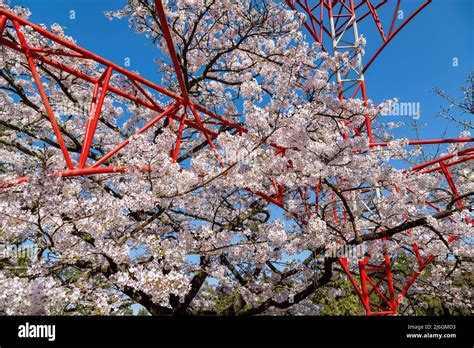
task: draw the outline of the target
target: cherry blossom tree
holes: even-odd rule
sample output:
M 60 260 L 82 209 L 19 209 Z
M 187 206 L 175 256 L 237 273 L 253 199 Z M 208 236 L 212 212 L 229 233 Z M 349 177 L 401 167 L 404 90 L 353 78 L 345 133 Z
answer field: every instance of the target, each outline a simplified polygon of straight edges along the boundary
M 372 116 L 374 136 L 384 142 L 390 130 L 375 121 L 387 104 L 364 106 L 360 99 L 339 100 L 337 84 L 331 82 L 335 69 L 343 69 L 353 57 L 339 55 L 332 57 L 307 41 L 301 29 L 303 18 L 277 1 L 177 0 L 164 5 L 189 97 L 197 103 L 246 127 L 246 132 L 237 135 L 223 128 L 211 147 L 200 131 L 188 129 L 183 137 L 177 161 L 170 160 L 179 127 L 165 120 L 137 137 L 110 161 L 135 168 L 148 167 L 147 171 L 129 170 L 125 173 L 65 178 L 47 175 L 64 162 L 27 63 L 6 47 L 0 47 L 0 180 L 7 181 L 17 176 L 31 175 L 29 182 L 0 190 L 0 235 L 4 246 L 24 246 L 36 251 L 27 257 L 7 256 L 0 259 L 0 312 L 7 314 L 127 314 L 132 304 L 140 304 L 152 315 L 206 314 L 211 315 L 319 314 L 326 303 L 350 290 L 340 288 L 346 276 L 334 255 L 327 255 L 331 248 L 358 247 L 369 251 L 377 259 L 389 251 L 393 265 L 416 264 L 416 257 L 410 246 L 416 241 L 423 256 L 439 255 L 409 290 L 401 312 L 410 314 L 410 302 L 425 303 L 424 295 L 434 293 L 448 305 L 471 308 L 468 278 L 472 259 L 472 226 L 464 222 L 472 206 L 468 199 L 473 192 L 472 169 L 467 164 L 451 169 L 462 196 L 454 197 L 440 173 L 409 174 L 394 162 L 416 161 L 420 149 L 406 147 L 406 139 L 391 141 L 388 147 L 370 148 L 366 136 L 343 136 L 364 123 L 366 114 Z M 36 62 L 49 99 L 61 116 L 57 119 L 69 153 L 80 155 L 88 115 L 81 106 L 91 102 L 90 85 L 52 67 Z M 156 115 L 132 102 L 107 94 L 89 159 L 98 159 Z M 163 86 L 178 93 L 179 88 L 152 0 L 133 0 L 121 10 L 107 14 L 111 19 L 125 17 L 132 29 L 146 36 L 157 48 L 156 64 Z M 103 72 L 99 66 L 64 56 L 62 60 L 99 77 Z M 255 192 L 275 192 L 275 187 L 284 191 L 285 204 L 278 205 Z M 42 40 L 35 32 L 24 32 L 28 42 L 54 49 L 56 44 Z M 399 267 L 392 276 L 404 284 L 410 277 L 409 268 Z M 26 19 L 31 15 L 26 8 L 1 6 Z M 114 76 L 112 83 L 132 93 L 137 89 Z M 73 42 L 58 24 L 47 29 Z M 3 35 L 13 41 L 19 41 L 13 28 L 8 26 Z M 457 152 L 462 145 L 447 147 L 446 154 Z M 350 269 L 356 269 L 357 259 L 349 261 Z M 315 203 L 314 186 L 318 186 L 318 199 Z M 425 204 L 433 201 L 439 211 Z

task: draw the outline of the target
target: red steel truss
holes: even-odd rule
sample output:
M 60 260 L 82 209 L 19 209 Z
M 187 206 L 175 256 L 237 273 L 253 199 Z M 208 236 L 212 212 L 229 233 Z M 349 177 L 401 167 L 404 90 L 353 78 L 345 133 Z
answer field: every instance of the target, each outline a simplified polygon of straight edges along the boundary
M 234 134 L 241 134 L 246 131 L 244 126 L 220 116 L 195 103 L 190 100 L 177 58 L 174 44 L 168 27 L 166 15 L 161 0 L 155 0 L 155 5 L 162 30 L 180 89 L 180 95 L 141 77 L 5 10 L 0 9 L 0 45 L 17 52 L 25 57 L 35 82 L 65 161 L 66 169 L 60 169 L 50 174 L 66 177 L 125 172 L 127 167 L 107 166 L 107 161 L 127 145 L 131 139 L 127 139 L 99 159 L 91 157 L 91 149 L 106 95 L 111 95 L 131 101 L 156 113 L 155 117 L 135 133 L 141 134 L 166 119 L 170 126 L 177 122 L 177 138 L 171 154 L 171 160 L 177 162 L 184 133 L 188 128 L 201 133 L 210 147 L 216 152 L 214 140 L 220 132 L 230 130 Z M 396 0 L 395 10 L 390 17 L 389 25 L 385 26 L 379 11 L 388 4 L 388 0 L 333 0 L 297 1 L 286 0 L 287 4 L 294 10 L 305 13 L 308 19 L 304 25 L 313 38 L 320 44 L 323 50 L 337 54 L 348 52 L 351 58 L 345 70 L 336 71 L 336 78 L 340 88 L 340 99 L 360 96 L 367 107 L 367 94 L 364 73 L 384 48 L 408 22 L 412 20 L 431 0 L 421 1 L 420 6 L 397 26 L 397 13 L 402 7 L 402 0 Z M 90 84 L 92 99 L 81 151 L 77 159 L 72 158 L 42 83 L 37 67 L 38 63 L 53 67 L 76 77 Z M 368 315 L 396 314 L 398 305 L 406 294 L 410 286 L 436 256 L 432 255 L 423 258 L 415 242 L 412 247 L 418 263 L 417 270 L 396 296 L 390 255 L 384 251 L 382 265 L 370 264 L 372 256 L 368 253 L 358 261 L 359 283 L 351 274 L 347 258 L 340 258 L 339 263 L 356 290 Z M 454 165 L 472 160 L 474 156 L 474 146 L 454 154 L 442 157 L 407 170 L 407 175 L 411 173 L 428 173 L 439 171 L 444 174 L 454 197 L 460 197 L 449 168 Z M 363 66 L 358 25 L 362 21 L 372 21 L 380 36 L 380 44 L 367 63 Z M 255 192 L 259 196 L 285 209 L 285 188 L 272 180 L 273 193 Z M 354 136 L 367 136 L 371 148 L 388 146 L 389 142 L 375 142 L 372 135 L 371 120 L 368 115 L 362 127 L 352 127 Z M 44 47 L 37 47 L 26 41 L 22 30 L 32 30 L 47 41 L 56 43 L 61 49 L 50 50 Z M 310 218 L 312 209 L 318 210 L 320 187 L 315 184 L 314 191 L 315 202 L 310 203 L 310 188 L 302 188 L 297 191 L 307 207 L 307 217 Z M 95 62 L 103 68 L 103 73 L 99 76 L 72 67 L 70 62 L 74 59 Z M 408 145 L 421 145 L 474 142 L 474 138 L 415 140 Z M 113 78 L 119 76 L 135 87 L 137 94 L 126 92 L 113 84 Z M 28 181 L 28 175 L 6 182 L 0 182 L 0 189 Z M 2 35 L 8 23 L 13 26 L 17 41 Z M 272 143 L 276 155 L 285 155 L 286 149 Z M 335 223 L 339 221 L 339 212 L 334 208 Z M 432 202 L 425 202 L 429 206 L 438 209 Z M 457 204 L 462 207 L 462 200 L 458 199 Z M 343 219 L 348 219 L 343 208 Z M 145 171 L 151 168 L 139 168 Z M 306 217 L 297 217 L 303 221 Z
M 177 160 L 181 141 L 185 127 L 200 131 L 213 148 L 213 139 L 223 130 L 231 130 L 237 133 L 245 130 L 242 126 L 232 121 L 220 116 L 189 100 L 185 92 L 179 95 L 86 50 L 62 38 L 3 9 L 0 9 L 0 29 L 2 34 L 7 24 L 12 23 L 19 43 L 0 35 L 0 44 L 25 56 L 44 106 L 53 128 L 54 134 L 60 146 L 67 168 L 51 174 L 53 175 L 72 176 L 98 174 L 117 172 L 124 172 L 125 168 L 103 166 L 106 161 L 117 153 L 129 143 L 130 139 L 125 140 L 115 148 L 94 163 L 90 161 L 91 147 L 101 114 L 103 104 L 106 95 L 112 95 L 126 99 L 157 113 L 156 117 L 139 129 L 136 134 L 142 133 L 167 117 L 172 124 L 173 120 L 179 123 L 178 133 L 172 156 L 173 161 Z M 37 63 L 41 63 L 56 68 L 91 84 L 91 90 L 92 100 L 80 156 L 76 165 L 74 164 L 56 120 L 54 113 L 38 72 Z M 64 58 L 92 61 L 100 65 L 104 71 L 101 76 L 95 76 L 74 68 L 59 59 Z M 61 49 L 49 50 L 43 47 L 35 47 L 26 41 L 22 31 L 26 29 L 32 30 L 47 40 L 61 46 Z M 112 77 L 117 75 L 134 86 L 139 93 L 135 95 L 124 91 L 111 83 Z M 27 181 L 29 177 L 22 177 L 7 183 L 3 183 L 3 187 Z M 193 117 L 188 117 L 187 112 L 189 108 Z M 177 79 L 182 82 L 182 76 Z

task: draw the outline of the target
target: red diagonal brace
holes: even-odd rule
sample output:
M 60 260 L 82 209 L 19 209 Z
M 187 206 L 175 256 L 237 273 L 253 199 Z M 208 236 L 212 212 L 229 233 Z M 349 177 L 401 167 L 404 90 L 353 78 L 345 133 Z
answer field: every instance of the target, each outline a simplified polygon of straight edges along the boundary
M 157 11 L 160 24 L 162 32 L 164 36 L 173 65 L 178 81 L 181 91 L 183 97 L 185 98 L 186 102 L 189 102 L 187 90 L 182 72 L 180 68 L 173 40 L 171 34 L 169 30 L 168 24 L 163 6 L 161 0 L 155 0 L 155 7 Z
M 165 110 L 165 111 L 149 122 L 143 127 L 134 134 L 138 135 L 143 133 L 147 130 L 162 119 L 167 116 L 171 113 L 176 111 L 180 104 L 174 104 Z M 130 143 L 130 139 L 126 139 L 122 143 L 105 155 L 93 165 L 92 164 L 91 168 L 95 168 L 101 165 L 127 145 Z
M 98 121 L 100 117 L 101 111 L 105 97 L 108 91 L 108 88 L 113 69 L 109 66 L 104 73 L 98 83 L 95 87 L 93 100 L 91 106 L 91 112 L 88 119 L 84 141 L 79 161 L 78 168 L 84 168 L 88 157 L 91 145 L 97 126 Z M 99 83 L 102 83 L 102 80 L 104 80 L 101 92 L 97 106 L 95 106 L 95 98 L 97 94 Z
M 4 28 L 5 28 L 6 23 L 7 19 L 6 16 L 0 16 L 0 37 L 2 36 Z
M 30 69 L 36 84 L 48 116 L 53 128 L 55 134 L 64 157 L 68 168 L 73 169 L 74 168 L 60 130 L 55 118 L 55 117 L 40 78 L 38 74 L 34 60 L 30 52 L 29 47 L 23 34 L 20 29 L 20 25 L 17 21 L 13 21 L 14 26 L 22 47 L 23 47 L 26 58 Z

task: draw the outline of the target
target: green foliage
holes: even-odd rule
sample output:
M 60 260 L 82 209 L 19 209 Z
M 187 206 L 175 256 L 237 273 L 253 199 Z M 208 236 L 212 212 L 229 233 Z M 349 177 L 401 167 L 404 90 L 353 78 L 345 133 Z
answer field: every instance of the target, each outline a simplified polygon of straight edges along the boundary
M 412 310 L 414 315 L 421 316 L 463 315 L 471 315 L 471 310 L 468 308 L 448 306 L 444 299 L 434 293 L 429 294 L 424 294 L 413 296 L 407 296 L 409 305 Z M 406 276 L 412 275 L 413 271 L 412 267 L 413 261 L 406 257 L 398 256 L 392 268 L 394 274 L 403 274 Z M 474 275 L 471 273 L 467 273 L 462 277 L 453 279 L 452 287 L 474 287 Z M 424 270 L 417 281 L 430 281 L 428 280 L 432 273 L 432 264 L 429 264 Z
M 448 308 L 443 302 L 441 298 L 431 295 L 420 295 L 417 302 L 423 305 L 414 305 L 414 315 L 421 316 L 442 316 L 447 315 L 466 316 L 470 316 L 471 312 L 468 308 L 456 307 L 452 307 Z
M 313 303 L 322 305 L 324 307 L 319 315 L 326 315 L 331 316 L 342 315 L 340 316 L 349 315 L 356 316 L 365 314 L 365 312 L 358 296 L 350 281 L 344 278 L 338 278 L 331 283 L 331 287 L 333 287 L 342 290 L 342 295 L 331 298 L 327 295 L 327 291 L 317 291 L 312 299 Z

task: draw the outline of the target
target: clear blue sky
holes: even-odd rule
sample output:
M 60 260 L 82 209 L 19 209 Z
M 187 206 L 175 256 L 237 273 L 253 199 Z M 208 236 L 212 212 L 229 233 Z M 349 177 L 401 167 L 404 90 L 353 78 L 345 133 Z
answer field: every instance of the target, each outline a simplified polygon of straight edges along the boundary
M 454 96 L 460 95 L 459 88 L 474 67 L 473 49 L 474 45 L 474 0 L 435 0 L 400 32 L 396 38 L 390 43 L 366 73 L 368 96 L 376 102 L 397 96 L 402 102 L 421 102 L 421 117 L 419 122 L 426 125 L 422 132 L 422 138 L 432 138 L 441 137 L 446 123 L 434 117 L 442 103 L 441 99 L 429 90 L 435 87 L 441 87 Z M 131 68 L 149 79 L 159 82 L 159 77 L 152 59 L 158 55 L 157 51 L 145 37 L 134 33 L 127 28 L 128 24 L 126 19 L 109 21 L 102 13 L 106 10 L 120 9 L 127 0 L 11 0 L 11 4 L 25 6 L 32 10 L 32 21 L 45 23 L 49 25 L 55 22 L 67 27 L 67 33 L 73 36 L 80 45 L 120 65 L 124 64 L 125 58 L 130 58 Z M 367 50 L 368 54 L 374 51 L 375 32 L 373 26 L 369 29 L 362 23 L 359 30 L 368 38 Z M 408 117 L 397 117 L 391 116 L 383 119 L 387 121 L 409 121 Z M 459 130 L 450 126 L 448 136 L 456 136 Z M 421 2 L 421 0 L 404 0 L 405 6 Z M 452 61 L 455 56 L 459 62 L 459 67 L 452 67 Z M 71 10 L 75 11 L 76 19 L 71 20 L 69 16 Z M 397 135 L 405 136 L 409 134 L 397 131 Z M 407 14 L 411 11 L 405 8 Z

